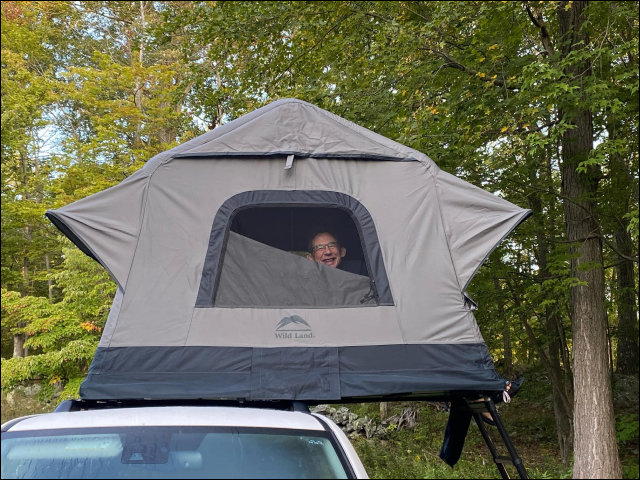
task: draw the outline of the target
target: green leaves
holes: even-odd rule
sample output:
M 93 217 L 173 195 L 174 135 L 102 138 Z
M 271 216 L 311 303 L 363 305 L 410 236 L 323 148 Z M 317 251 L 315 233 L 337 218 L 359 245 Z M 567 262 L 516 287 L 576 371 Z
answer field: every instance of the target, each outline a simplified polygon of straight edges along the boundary
M 2 359 L 1 368 L 1 385 L 3 389 L 11 389 L 22 382 L 40 377 L 46 383 L 53 382 L 68 381 L 68 375 L 75 375 L 75 379 L 86 374 L 86 367 L 93 357 L 98 342 L 85 339 L 71 341 L 59 350 L 53 351 L 47 353 L 20 358 Z M 85 368 L 79 368 L 79 364 L 83 364 Z
M 2 289 L 2 326 L 12 334 L 27 333 L 25 345 L 30 351 L 30 356 L 2 360 L 2 387 L 10 389 L 24 381 L 40 378 L 48 382 L 65 384 L 74 378 L 83 379 L 99 341 L 116 287 L 101 266 L 70 245 L 64 248 L 65 259 L 62 271 L 56 275 L 59 288 L 63 290 L 64 300 L 53 304 L 45 297 L 26 296 Z M 53 396 L 55 389 L 48 389 L 43 391 Z

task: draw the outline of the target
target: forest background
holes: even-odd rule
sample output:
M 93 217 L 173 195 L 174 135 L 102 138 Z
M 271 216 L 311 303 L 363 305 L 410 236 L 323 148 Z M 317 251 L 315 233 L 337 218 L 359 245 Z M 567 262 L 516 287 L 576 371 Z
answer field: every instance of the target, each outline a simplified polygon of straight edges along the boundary
M 534 212 L 487 260 L 468 290 L 480 306 L 475 316 L 500 372 L 509 379 L 528 371 L 549 384 L 549 407 L 553 412 L 558 461 L 572 467 L 575 478 L 619 478 L 622 474 L 618 447 L 630 441 L 637 457 L 638 413 L 613 412 L 612 380 L 638 377 L 638 1 L 371 2 L 367 1 L 256 2 L 48 1 L 2 1 L 2 312 L 2 388 L 5 392 L 34 381 L 39 383 L 41 400 L 75 398 L 98 343 L 116 287 L 104 270 L 64 239 L 43 213 L 119 183 L 156 154 L 279 98 L 298 97 L 429 155 L 443 169 Z

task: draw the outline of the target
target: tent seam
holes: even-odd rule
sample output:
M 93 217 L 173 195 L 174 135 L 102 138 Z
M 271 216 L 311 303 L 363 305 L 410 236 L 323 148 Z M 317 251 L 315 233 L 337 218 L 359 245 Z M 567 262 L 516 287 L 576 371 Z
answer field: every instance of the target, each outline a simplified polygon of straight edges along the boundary
M 331 112 L 327 112 L 312 104 L 295 99 L 290 100 L 292 101 L 282 103 L 271 109 L 266 109 L 262 114 L 258 115 L 247 122 L 240 124 L 236 127 L 210 140 L 204 142 L 191 148 L 197 148 L 216 141 L 233 132 L 239 128 L 243 127 L 262 117 L 267 113 L 289 103 L 298 103 L 304 106 L 310 106 L 338 126 L 347 128 L 357 135 L 381 147 L 395 151 L 404 158 L 412 158 L 394 146 L 388 146 L 383 144 L 376 140 L 371 138 L 354 128 L 351 122 L 345 119 L 346 125 L 339 122 L 331 116 Z M 176 152 L 158 164 L 152 175 L 158 167 L 179 155 L 186 153 L 184 152 Z M 430 168 L 430 165 L 426 161 L 416 158 L 415 160 Z M 390 139 L 394 143 L 401 144 Z M 425 155 L 420 152 L 415 152 Z M 408 148 L 404 145 L 401 146 Z
M 212 139 L 203 142 L 185 149 L 178 152 L 175 152 L 169 155 L 164 159 L 159 161 L 155 167 L 149 174 L 150 177 L 155 173 L 160 166 L 168 162 L 172 159 L 176 158 L 176 154 L 177 155 L 192 148 L 197 148 L 212 142 L 230 133 L 243 126 L 248 124 L 257 119 L 261 117 L 275 108 L 280 107 L 277 105 L 272 108 L 266 108 L 264 112 L 258 115 L 247 122 L 238 125 L 232 129 Z M 165 153 L 171 152 L 171 150 L 177 149 L 187 144 L 183 144 L 177 146 Z M 156 157 L 152 157 L 149 161 L 150 162 Z M 239 120 L 243 117 L 240 117 L 236 120 Z M 269 105 L 264 106 L 269 107 Z
M 333 114 L 322 109 L 312 104 L 308 104 L 313 108 L 339 126 L 343 126 L 348 128 L 356 134 L 382 147 L 391 149 L 401 154 L 405 158 L 411 158 L 406 156 L 406 154 L 393 146 L 387 146 L 365 135 L 352 127 L 353 122 L 351 122 L 345 119 L 346 124 L 342 124 L 332 117 Z M 417 158 L 415 160 L 419 162 L 429 169 L 430 165 L 426 162 Z M 403 146 L 409 148 L 395 141 L 390 139 L 393 142 Z M 304 101 L 303 105 L 307 103 Z
M 195 307 L 193 307 L 191 313 L 189 325 L 189 327 L 186 334 L 184 344 L 183 342 L 183 347 L 186 347 L 188 342 L 191 328 L 193 323 L 193 319 L 195 311 Z
M 148 202 L 148 198 L 152 173 L 147 176 L 147 181 L 145 187 L 145 192 L 141 215 L 140 226 L 138 231 L 137 238 L 132 257 L 129 269 L 125 283 L 125 287 L 128 283 L 128 279 L 131 273 L 139 244 L 144 222 L 145 218 L 146 208 Z M 112 335 L 107 348 L 111 347 L 112 340 L 115 335 L 118 323 L 123 310 L 126 292 L 126 288 L 123 288 L 122 304 L 118 312 L 118 315 L 116 319 Z
M 478 342 L 482 342 L 484 338 L 478 335 L 479 327 L 472 313 L 465 308 L 464 293 L 464 289 L 461 288 L 459 276 L 452 255 L 447 226 L 443 217 L 442 210 L 442 206 L 440 196 L 440 189 L 437 180 L 437 175 L 433 176 L 436 193 L 436 197 L 438 201 L 438 208 L 447 246 L 449 256 L 456 280 L 457 285 L 460 290 L 462 301 L 462 306 L 474 336 Z M 471 318 L 469 320 L 469 313 Z
M 460 282 L 457 270 L 452 256 L 448 230 L 442 214 L 442 204 L 440 196 L 440 191 L 439 186 L 437 182 L 437 175 L 434 175 L 433 178 L 438 206 L 439 214 L 444 233 L 448 251 L 452 266 L 460 292 L 464 295 L 464 293 L 460 286 Z

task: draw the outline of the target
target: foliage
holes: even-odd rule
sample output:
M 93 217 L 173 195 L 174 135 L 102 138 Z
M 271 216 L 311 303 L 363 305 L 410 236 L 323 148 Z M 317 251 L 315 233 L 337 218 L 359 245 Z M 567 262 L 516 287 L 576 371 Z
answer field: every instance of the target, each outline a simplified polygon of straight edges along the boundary
M 2 359 L 2 388 L 12 388 L 25 381 L 37 378 L 46 385 L 75 383 L 86 375 L 88 366 L 93 356 L 108 314 L 108 310 L 115 290 L 115 285 L 101 267 L 77 250 L 68 245 L 62 249 L 65 255 L 64 270 L 57 274 L 57 283 L 65 298 L 61 302 L 51 303 L 46 297 L 22 296 L 17 292 L 2 290 L 2 323 L 12 334 L 25 333 L 29 336 L 24 345 L 30 349 L 30 355 L 23 358 Z M 49 394 L 56 393 L 50 388 Z
M 621 415 L 617 423 L 617 434 L 618 442 L 625 442 L 633 439 L 637 439 L 640 435 L 640 427 L 638 418 L 638 414 L 628 414 L 624 415 Z

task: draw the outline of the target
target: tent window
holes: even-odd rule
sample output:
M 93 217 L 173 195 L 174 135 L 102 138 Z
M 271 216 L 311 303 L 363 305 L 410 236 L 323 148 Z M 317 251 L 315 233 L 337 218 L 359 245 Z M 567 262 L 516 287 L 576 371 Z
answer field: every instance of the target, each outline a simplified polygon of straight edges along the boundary
M 315 207 L 304 205 L 291 205 L 281 206 L 263 205 L 240 209 L 234 216 L 231 222 L 216 292 L 215 305 L 221 307 L 301 307 L 305 308 L 374 306 L 378 304 L 378 297 L 370 277 L 367 258 L 362 247 L 361 233 L 350 213 L 341 208 Z M 322 250 L 325 258 L 331 259 L 338 266 L 329 266 L 315 261 L 316 256 L 309 253 L 309 243 L 315 234 L 330 233 L 338 240 L 339 245 Z M 323 259 L 323 253 L 318 252 L 317 259 Z
M 240 308 L 331 308 L 394 305 L 375 226 L 367 209 L 352 197 L 342 193 L 327 191 L 281 191 L 261 190 L 240 193 L 230 198 L 221 205 L 213 221 L 196 304 L 197 308 L 227 307 Z M 340 243 L 337 253 L 340 257 L 339 265 L 330 266 L 307 258 L 310 241 L 314 234 L 322 231 L 334 234 Z M 342 258 L 342 247 L 346 250 Z

